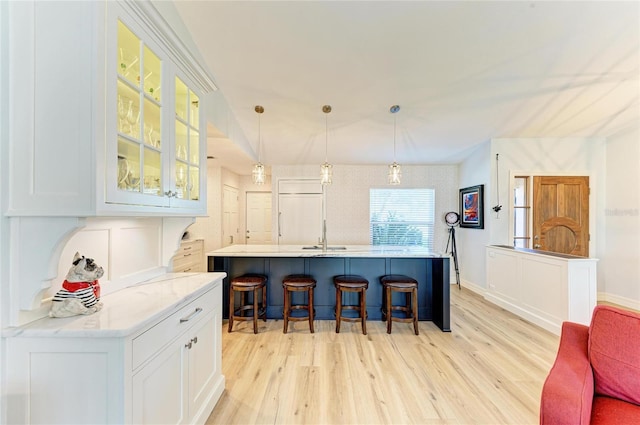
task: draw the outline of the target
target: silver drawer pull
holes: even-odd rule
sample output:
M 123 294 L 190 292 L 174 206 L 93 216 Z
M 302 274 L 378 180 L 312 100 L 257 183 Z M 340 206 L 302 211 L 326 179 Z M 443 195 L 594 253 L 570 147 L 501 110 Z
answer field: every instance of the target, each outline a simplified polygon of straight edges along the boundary
M 202 308 L 198 307 L 197 307 L 194 312 L 185 317 L 180 319 L 180 323 L 182 323 L 186 322 L 190 320 L 197 315 L 202 312 Z

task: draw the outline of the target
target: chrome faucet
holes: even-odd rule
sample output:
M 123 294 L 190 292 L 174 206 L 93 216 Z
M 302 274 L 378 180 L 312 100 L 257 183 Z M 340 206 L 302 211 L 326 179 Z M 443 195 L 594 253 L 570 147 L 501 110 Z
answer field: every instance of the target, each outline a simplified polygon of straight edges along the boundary
M 326 219 L 324 219 L 323 221 L 322 238 L 322 242 L 321 240 L 322 246 L 322 250 L 325 251 L 327 250 L 327 245 L 326 226 Z

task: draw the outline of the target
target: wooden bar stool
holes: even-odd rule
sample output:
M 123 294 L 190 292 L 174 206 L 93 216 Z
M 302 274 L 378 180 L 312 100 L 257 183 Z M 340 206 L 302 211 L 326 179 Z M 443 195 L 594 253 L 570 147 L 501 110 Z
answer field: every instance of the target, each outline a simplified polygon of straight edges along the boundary
M 334 284 L 336 288 L 336 333 L 340 333 L 340 326 L 342 320 L 353 322 L 361 321 L 363 334 L 366 335 L 366 292 L 369 282 L 363 277 L 356 275 L 340 275 L 334 277 Z M 353 292 L 359 294 L 359 305 L 344 305 L 342 299 L 343 292 Z M 359 317 L 347 317 L 343 315 L 343 310 L 353 310 L 358 311 Z
M 391 333 L 393 321 L 400 322 L 409 323 L 413 322 L 415 335 L 419 335 L 418 322 L 418 307 L 417 296 L 418 282 L 413 278 L 403 275 L 385 275 L 379 279 L 384 288 L 382 314 L 382 320 L 387 322 L 387 333 Z M 394 292 L 398 292 L 405 293 L 405 305 L 392 305 L 392 296 Z M 404 313 L 406 317 L 401 317 L 393 316 L 392 311 L 400 311 Z
M 284 308 L 283 312 L 284 320 L 284 333 L 288 333 L 288 327 L 289 321 L 309 321 L 310 332 L 314 334 L 314 289 L 316 286 L 316 280 L 312 277 L 308 275 L 294 274 L 285 277 L 282 282 L 284 291 Z M 308 292 L 308 304 L 291 305 L 291 292 Z M 291 316 L 291 310 L 306 310 L 307 314 L 300 316 Z
M 254 329 L 254 334 L 258 334 L 257 320 L 261 317 L 266 323 L 266 285 L 267 277 L 259 274 L 246 274 L 232 278 L 230 286 L 229 297 L 229 323 L 228 332 L 232 331 L 233 324 L 234 320 L 239 321 L 253 321 Z M 235 306 L 235 292 L 240 292 L 241 296 L 240 306 L 236 309 Z M 253 292 L 253 298 L 251 303 L 247 303 L 245 295 L 249 292 Z M 258 291 L 262 291 L 262 304 L 259 303 Z M 249 311 L 252 311 L 252 315 L 246 315 Z

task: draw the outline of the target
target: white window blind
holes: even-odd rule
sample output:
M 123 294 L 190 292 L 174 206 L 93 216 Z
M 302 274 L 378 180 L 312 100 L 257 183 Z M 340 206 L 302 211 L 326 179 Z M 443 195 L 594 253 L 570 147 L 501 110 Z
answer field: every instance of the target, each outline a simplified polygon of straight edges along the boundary
M 431 189 L 370 189 L 370 240 L 372 245 L 418 245 L 433 250 L 433 240 L 435 217 L 435 191 Z

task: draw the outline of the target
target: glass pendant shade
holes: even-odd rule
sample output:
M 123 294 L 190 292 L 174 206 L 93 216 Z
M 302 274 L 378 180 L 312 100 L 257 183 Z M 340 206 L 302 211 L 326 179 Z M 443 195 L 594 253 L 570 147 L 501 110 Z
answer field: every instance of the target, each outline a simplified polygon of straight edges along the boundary
M 332 182 L 332 165 L 327 162 L 325 162 L 325 163 L 321 165 L 321 184 L 326 185 L 331 184 Z
M 391 185 L 399 185 L 401 182 L 401 166 L 394 161 L 390 166 L 389 164 L 388 179 L 388 183 Z
M 265 183 L 265 169 L 264 165 L 260 162 L 259 163 L 253 165 L 252 175 L 253 183 L 257 185 L 261 185 Z

